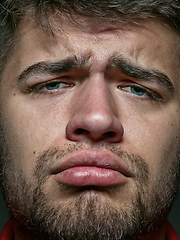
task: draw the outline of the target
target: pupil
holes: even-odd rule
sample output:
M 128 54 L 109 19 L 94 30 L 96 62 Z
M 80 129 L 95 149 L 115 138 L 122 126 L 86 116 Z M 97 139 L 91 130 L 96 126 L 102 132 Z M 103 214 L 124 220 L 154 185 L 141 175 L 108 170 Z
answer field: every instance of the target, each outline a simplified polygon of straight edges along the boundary
M 57 83 L 53 82 L 55 83 L 51 83 L 47 85 L 46 84 L 46 89 L 49 90 L 54 90 L 59 88 L 60 87 L 60 83 Z
M 137 87 L 132 87 L 131 90 L 131 92 L 135 94 L 140 96 L 144 95 L 145 91 L 144 89 Z

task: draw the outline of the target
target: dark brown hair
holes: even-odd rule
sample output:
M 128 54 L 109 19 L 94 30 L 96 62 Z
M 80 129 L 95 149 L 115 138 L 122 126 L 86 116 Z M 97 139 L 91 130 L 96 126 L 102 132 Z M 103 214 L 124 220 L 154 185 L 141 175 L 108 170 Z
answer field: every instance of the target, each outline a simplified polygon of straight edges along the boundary
M 51 16 L 56 13 L 60 15 L 64 13 L 74 20 L 72 16 L 85 16 L 92 19 L 115 22 L 120 21 L 131 21 L 136 18 L 156 18 L 175 29 L 180 34 L 180 0 L 98 0 L 41 0 L 1 0 L 0 3 L 0 74 L 1 73 L 10 53 L 13 49 L 15 37 L 20 23 L 23 18 L 28 15 L 34 16 L 41 28 L 48 33 L 53 31 L 49 20 L 49 12 L 51 12 Z

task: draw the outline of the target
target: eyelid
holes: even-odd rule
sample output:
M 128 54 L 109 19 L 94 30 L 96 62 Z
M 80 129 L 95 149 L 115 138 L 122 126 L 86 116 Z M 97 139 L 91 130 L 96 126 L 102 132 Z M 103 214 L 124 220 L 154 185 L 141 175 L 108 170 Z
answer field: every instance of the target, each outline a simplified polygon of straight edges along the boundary
M 60 81 L 62 80 L 63 82 L 65 78 L 67 81 L 67 77 L 61 74 L 62 75 L 58 74 L 49 74 L 41 73 L 39 74 L 31 74 L 24 82 L 27 86 L 36 85 L 46 83 L 53 81 Z
M 124 81 L 118 84 L 117 88 L 123 90 L 123 88 L 128 87 L 137 87 L 141 88 L 141 89 L 146 91 L 146 95 L 149 95 L 147 96 L 146 97 L 147 100 L 148 96 L 150 96 L 148 97 L 155 101 L 158 101 L 163 100 L 162 96 L 156 91 L 144 86 L 142 86 L 142 85 L 135 82 L 130 81 L 128 80 L 129 81 Z M 142 99 L 146 99 L 145 98 L 144 96 L 139 96 L 132 93 L 129 94 L 131 94 L 138 98 Z M 129 92 L 129 91 L 124 90 L 124 91 Z
M 53 92 L 58 91 L 59 91 L 65 88 L 74 86 L 74 84 L 69 82 L 65 80 L 57 79 L 53 79 L 55 80 L 50 80 L 45 82 L 39 83 L 36 84 L 31 86 L 27 87 L 27 92 L 33 93 L 44 92 L 50 92 L 48 93 L 55 91 Z M 48 85 L 52 84 L 54 83 L 58 83 L 56 84 L 61 83 L 59 84 L 65 85 L 59 88 L 60 89 L 49 91 L 51 90 L 43 90 L 43 88 L 44 88 Z

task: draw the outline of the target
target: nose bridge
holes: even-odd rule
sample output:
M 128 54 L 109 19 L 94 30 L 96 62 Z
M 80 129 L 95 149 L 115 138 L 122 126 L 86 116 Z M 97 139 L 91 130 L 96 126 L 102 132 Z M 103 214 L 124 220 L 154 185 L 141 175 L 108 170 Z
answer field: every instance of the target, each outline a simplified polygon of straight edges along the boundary
M 113 97 L 111 93 L 109 88 L 103 78 L 104 77 L 98 76 L 92 76 L 82 90 L 81 95 L 82 93 L 80 100 L 80 109 L 78 110 L 83 111 L 84 116 L 86 114 L 92 117 L 98 118 L 102 115 L 105 116 L 105 114 L 112 114 L 112 113 L 114 109 L 114 104 Z

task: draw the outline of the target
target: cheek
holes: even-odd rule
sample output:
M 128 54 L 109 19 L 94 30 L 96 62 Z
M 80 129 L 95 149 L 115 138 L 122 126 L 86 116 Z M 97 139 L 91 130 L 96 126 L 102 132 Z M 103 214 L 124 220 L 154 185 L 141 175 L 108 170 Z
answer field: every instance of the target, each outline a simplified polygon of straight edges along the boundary
M 128 151 L 138 153 L 141 157 L 145 159 L 149 166 L 151 174 L 156 177 L 160 172 L 161 174 L 162 169 L 166 169 L 170 168 L 174 160 L 177 156 L 179 149 L 179 134 L 180 130 L 179 127 L 180 125 L 178 119 L 180 117 L 174 114 L 173 115 L 174 111 L 169 114 L 166 113 L 169 111 L 165 111 L 158 115 L 152 114 L 143 115 L 139 114 L 138 116 L 134 114 L 131 120 L 132 124 L 127 125 L 125 138 L 126 146 L 129 146 Z
M 13 101 L 7 102 L 7 103 L 2 110 L 2 121 L 5 137 L 6 143 L 11 153 L 14 157 L 15 161 L 20 163 L 23 169 L 27 169 L 28 171 L 34 167 L 36 163 L 36 158 L 40 153 L 49 148 L 56 145 L 60 145 L 64 143 L 65 135 L 65 129 L 67 122 L 67 111 L 65 107 L 61 108 L 54 104 L 53 106 L 47 105 L 43 107 L 39 104 L 29 104 L 23 103 L 23 101 L 18 99 Z

